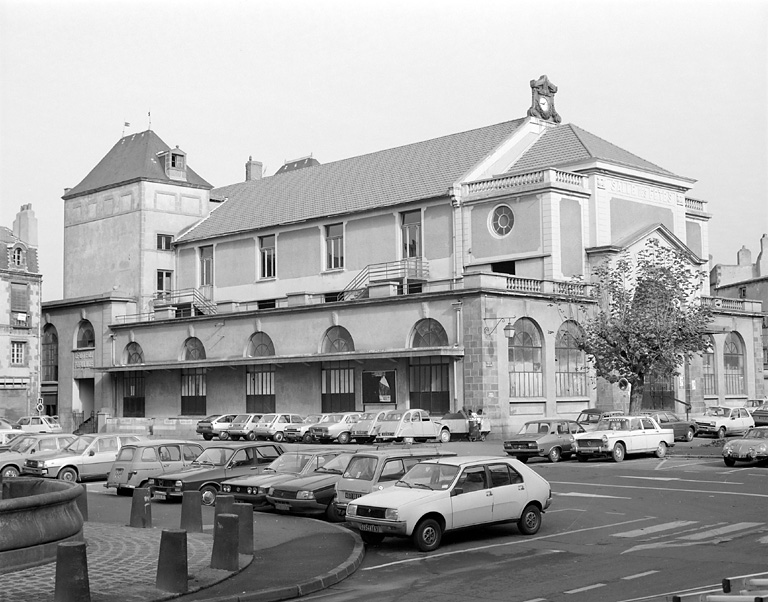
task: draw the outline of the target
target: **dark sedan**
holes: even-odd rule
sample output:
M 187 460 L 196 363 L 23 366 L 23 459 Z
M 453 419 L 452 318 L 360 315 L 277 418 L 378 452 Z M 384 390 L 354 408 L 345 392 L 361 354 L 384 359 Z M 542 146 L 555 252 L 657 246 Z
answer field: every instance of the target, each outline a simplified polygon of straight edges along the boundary
M 662 429 L 673 429 L 675 440 L 692 441 L 697 431 L 697 427 L 695 421 L 682 418 L 672 412 L 666 411 L 646 412 L 641 412 L 642 415 L 649 416 L 655 420 L 660 425 Z
M 760 405 L 753 408 L 748 408 L 754 420 L 755 426 L 768 426 L 768 400 Z
M 525 423 L 519 433 L 504 441 L 503 446 L 506 453 L 524 463 L 530 458 L 539 457 L 547 458 L 552 462 L 558 462 L 562 457 L 569 458 L 573 452 L 574 434 L 585 432 L 584 428 L 575 421 L 563 419 L 541 419 Z

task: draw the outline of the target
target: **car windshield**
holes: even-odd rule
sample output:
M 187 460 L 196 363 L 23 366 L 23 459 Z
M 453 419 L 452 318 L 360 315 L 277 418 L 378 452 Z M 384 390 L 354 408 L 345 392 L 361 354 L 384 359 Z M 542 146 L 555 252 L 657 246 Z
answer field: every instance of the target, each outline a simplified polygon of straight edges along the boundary
M 319 415 L 310 415 L 305 418 L 303 422 L 307 424 L 314 424 L 320 421 L 322 417 L 322 415 L 317 414 Z
M 86 450 L 94 441 L 96 437 L 90 436 L 80 436 L 65 447 L 66 450 L 77 453 L 80 453 Z
M 397 487 L 422 488 L 435 490 L 448 489 L 454 481 L 459 472 L 459 467 L 451 465 L 446 465 L 437 463 L 421 462 L 410 469 L 396 485 Z
M 326 423 L 330 422 L 333 423 L 337 423 L 341 421 L 343 416 L 340 414 L 330 414 L 323 416 L 319 423 Z
M 599 421 L 597 428 L 597 430 L 629 430 L 629 420 L 625 419 L 609 418 L 604 418 Z
M 343 474 L 352 457 L 352 453 L 344 453 L 330 460 L 323 466 L 315 470 L 314 473 L 322 473 Z
M 539 433 L 548 434 L 550 430 L 549 424 L 545 422 L 531 422 L 525 424 L 519 432 L 519 434 L 534 434 Z
M 289 453 L 283 454 L 274 460 L 267 468 L 267 470 L 282 473 L 299 473 L 314 456 L 311 454 L 296 452 L 298 453 Z
M 369 420 L 373 420 L 377 414 L 373 413 L 365 413 L 359 418 L 360 421 Z
M 373 479 L 378 461 L 378 457 L 364 456 L 357 457 L 354 457 L 349 463 L 342 477 L 346 479 L 362 480 L 369 481 Z
M 751 429 L 745 434 L 744 439 L 768 439 L 768 429 Z
M 217 466 L 223 466 L 228 462 L 234 452 L 234 449 L 213 447 L 207 449 L 194 460 L 193 464 L 199 464 L 197 465 L 207 464 Z
M 259 419 L 259 423 L 264 424 L 271 424 L 277 418 L 277 414 L 266 414 Z
M 720 407 L 710 407 L 705 410 L 704 415 L 707 416 L 723 417 L 728 415 L 728 408 Z
M 403 414 L 400 412 L 390 412 L 385 415 L 382 419 L 382 421 L 400 421 L 402 418 Z
M 13 443 L 8 447 L 9 451 L 17 453 L 25 453 L 34 446 L 37 440 L 35 437 L 19 437 L 18 439 L 13 441 Z
M 596 413 L 581 413 L 578 418 L 576 422 L 583 423 L 598 423 L 600 419 L 600 415 Z
M 233 423 L 242 423 L 246 422 L 250 419 L 250 415 L 245 414 L 247 415 L 238 415 L 233 419 Z

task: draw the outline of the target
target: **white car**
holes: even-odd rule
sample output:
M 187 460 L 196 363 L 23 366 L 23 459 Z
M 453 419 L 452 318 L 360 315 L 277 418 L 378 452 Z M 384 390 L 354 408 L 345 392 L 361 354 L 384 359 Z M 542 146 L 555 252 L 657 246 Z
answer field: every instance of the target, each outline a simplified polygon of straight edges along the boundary
M 26 416 L 19 419 L 14 428 L 18 428 L 25 432 L 44 433 L 62 433 L 63 430 L 56 416 L 39 415 L 41 416 Z
M 423 442 L 436 439 L 444 443 L 450 442 L 451 437 L 450 428 L 437 421 L 433 421 L 427 411 L 420 409 L 410 409 L 408 410 L 394 410 L 389 412 L 382 418 L 376 438 L 376 442 L 385 441 L 402 441 L 406 439 Z
M 541 526 L 541 515 L 552 503 L 551 487 L 548 482 L 532 470 L 515 459 L 489 456 L 461 457 L 457 456 L 423 461 L 412 468 L 392 487 L 362 496 L 346 507 L 346 521 L 360 532 L 363 541 L 369 544 L 379 543 L 387 536 L 412 538 L 414 545 L 422 552 L 433 551 L 439 547 L 444 533 L 452 530 L 486 524 L 516 522 L 519 530 L 526 535 L 536 534 Z
M 662 429 L 654 419 L 648 416 L 632 416 L 618 415 L 601 419 L 598 424 L 596 430 L 575 435 L 574 447 L 577 460 L 584 462 L 591 457 L 610 457 L 617 462 L 622 462 L 627 454 L 652 453 L 661 458 L 666 455 L 667 449 L 674 446 L 674 432 L 670 429 Z
M 297 414 L 282 413 L 278 414 L 274 413 L 270 413 L 262 416 L 255 425 L 252 432 L 256 439 L 270 439 L 277 442 L 285 440 L 285 429 L 291 424 L 302 424 L 304 419 L 303 417 Z
M 317 441 L 325 443 L 336 441 L 340 444 L 348 444 L 351 440 L 351 432 L 355 423 L 359 420 L 362 415 L 360 412 L 344 412 L 340 413 L 325 414 L 317 424 L 310 426 L 309 431 L 313 441 Z
M 369 443 L 374 441 L 380 424 L 382 419 L 386 414 L 387 410 L 378 410 L 364 413 L 355 425 L 353 425 L 351 436 L 354 441 L 358 443 Z
M 728 435 L 744 434 L 751 428 L 755 426 L 755 422 L 751 414 L 743 407 L 737 408 L 733 408 L 721 406 L 713 406 L 706 409 L 703 416 L 700 416 L 695 419 L 697 428 L 697 435 L 709 434 L 715 436 L 720 439 L 724 439 Z

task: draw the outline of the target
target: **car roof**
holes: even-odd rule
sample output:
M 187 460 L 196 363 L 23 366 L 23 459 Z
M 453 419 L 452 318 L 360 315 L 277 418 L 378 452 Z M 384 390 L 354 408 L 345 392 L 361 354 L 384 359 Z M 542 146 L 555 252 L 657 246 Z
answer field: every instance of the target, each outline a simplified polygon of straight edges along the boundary
M 524 424 L 543 423 L 541 422 L 552 423 L 575 422 L 575 419 L 559 418 L 541 418 L 539 419 L 529 420 Z
M 496 456 L 478 455 L 476 456 L 453 456 L 436 458 L 426 462 L 437 462 L 454 466 L 461 466 L 478 463 L 493 462 L 501 462 L 506 463 L 515 459 L 501 456 Z
M 202 441 L 194 441 L 179 439 L 154 439 L 152 440 L 144 440 L 125 444 L 124 447 L 134 446 L 135 447 L 146 447 L 158 445 L 179 444 L 193 444 L 202 447 Z
M 458 455 L 454 452 L 441 450 L 435 448 L 415 449 L 401 448 L 393 449 L 382 449 L 360 450 L 354 455 L 365 456 L 390 457 L 397 456 L 409 457 L 414 456 L 420 456 L 425 455 L 447 457 Z

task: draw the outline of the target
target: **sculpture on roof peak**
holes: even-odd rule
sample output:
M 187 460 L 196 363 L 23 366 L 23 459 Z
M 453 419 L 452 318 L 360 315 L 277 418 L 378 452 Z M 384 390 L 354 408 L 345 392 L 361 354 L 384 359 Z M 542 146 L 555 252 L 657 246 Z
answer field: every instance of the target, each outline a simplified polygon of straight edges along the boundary
M 532 92 L 532 104 L 527 113 L 528 116 L 555 123 L 560 123 L 561 119 L 554 106 L 554 96 L 558 89 L 555 85 L 551 83 L 546 75 L 542 75 L 536 80 L 531 80 L 530 85 Z

